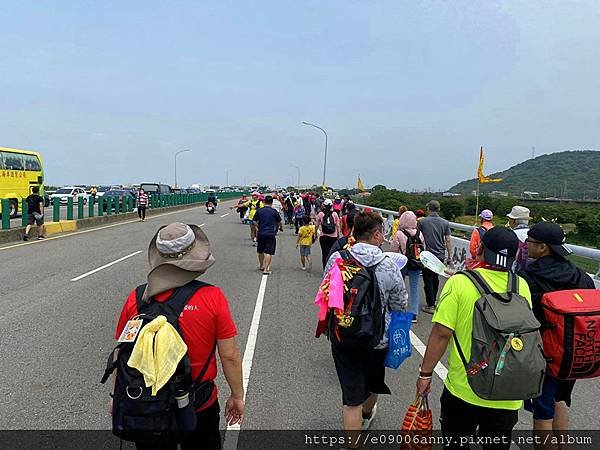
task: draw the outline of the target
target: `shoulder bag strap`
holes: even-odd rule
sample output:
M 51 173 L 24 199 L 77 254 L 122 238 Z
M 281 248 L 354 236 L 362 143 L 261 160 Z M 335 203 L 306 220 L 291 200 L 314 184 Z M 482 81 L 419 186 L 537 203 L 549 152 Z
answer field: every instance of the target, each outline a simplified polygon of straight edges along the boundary
M 467 368 L 468 364 L 458 340 L 456 333 L 453 330 L 453 338 L 458 352 L 461 360 L 466 370 L 468 370 Z
M 482 295 L 492 294 L 494 293 L 487 283 L 476 271 L 467 270 L 463 271 L 457 272 L 457 274 L 461 274 L 466 276 L 476 287 Z

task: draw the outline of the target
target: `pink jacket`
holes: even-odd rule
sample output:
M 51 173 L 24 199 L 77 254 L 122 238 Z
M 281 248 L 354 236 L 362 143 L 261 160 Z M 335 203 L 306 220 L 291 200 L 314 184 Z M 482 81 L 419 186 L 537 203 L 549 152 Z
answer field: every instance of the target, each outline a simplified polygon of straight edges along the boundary
M 406 211 L 400 216 L 399 221 L 398 230 L 391 243 L 391 251 L 405 254 L 406 250 L 407 237 L 403 231 L 405 231 L 413 237 L 417 231 L 417 222 L 416 215 L 411 211 Z M 419 237 L 425 249 L 426 245 L 423 234 L 419 231 Z

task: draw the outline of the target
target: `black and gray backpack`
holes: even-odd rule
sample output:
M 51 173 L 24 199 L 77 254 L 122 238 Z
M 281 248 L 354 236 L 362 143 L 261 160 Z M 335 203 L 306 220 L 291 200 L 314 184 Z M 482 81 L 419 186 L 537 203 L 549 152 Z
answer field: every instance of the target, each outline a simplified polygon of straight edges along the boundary
M 192 380 L 190 361 L 188 354 L 184 356 L 170 380 L 153 397 L 151 387 L 146 387 L 142 373 L 127 364 L 134 347 L 134 342 L 121 342 L 110 353 L 101 383 L 105 383 L 116 368 L 116 379 L 113 396 L 112 421 L 112 430 L 114 434 L 124 440 L 140 442 L 175 442 L 180 440 L 184 433 L 192 431 L 196 428 L 196 410 L 209 400 L 214 389 L 214 382 L 210 380 L 201 382 L 215 353 L 216 343 L 196 380 Z M 137 318 L 143 321 L 142 328 L 160 315 L 166 316 L 167 320 L 181 335 L 178 319 L 185 306 L 198 289 L 210 285 L 197 281 L 193 281 L 175 290 L 169 299 L 163 302 L 154 301 L 146 302 L 141 299 L 146 285 L 136 287 Z
M 464 271 L 458 273 L 467 277 L 479 290 L 481 297 L 476 301 L 473 316 L 473 327 L 471 345 L 470 360 L 467 361 L 455 332 L 453 338 L 466 371 L 469 384 L 476 395 L 487 400 L 524 400 L 538 397 L 541 392 L 546 366 L 539 329 L 541 324 L 535 317 L 527 300 L 518 293 L 518 278 L 513 272 L 508 272 L 508 285 L 506 293 L 495 293 L 477 271 Z

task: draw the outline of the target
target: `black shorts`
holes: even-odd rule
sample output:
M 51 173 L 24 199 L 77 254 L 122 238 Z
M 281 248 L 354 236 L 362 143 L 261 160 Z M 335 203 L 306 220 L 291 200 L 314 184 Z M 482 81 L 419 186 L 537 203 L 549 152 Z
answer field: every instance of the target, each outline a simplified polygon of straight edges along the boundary
M 36 225 L 40 226 L 44 224 L 44 219 L 43 215 L 40 219 L 36 219 L 33 213 L 28 213 L 28 217 L 27 221 L 28 225 L 32 225 L 36 224 Z
M 259 236 L 257 239 L 257 253 L 261 254 L 265 254 L 274 255 L 276 250 L 276 236 L 268 237 L 263 237 Z
M 392 394 L 385 382 L 385 371 L 384 360 L 388 349 L 375 350 L 373 349 L 365 349 L 332 345 L 332 353 L 338 377 L 342 391 L 342 401 L 344 406 L 356 406 L 360 405 L 366 401 L 370 394 Z

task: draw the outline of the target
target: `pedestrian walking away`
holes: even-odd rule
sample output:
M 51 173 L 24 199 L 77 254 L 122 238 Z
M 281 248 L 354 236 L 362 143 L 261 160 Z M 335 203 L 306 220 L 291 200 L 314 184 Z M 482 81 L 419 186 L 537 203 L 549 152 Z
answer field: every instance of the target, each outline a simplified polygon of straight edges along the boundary
M 343 269 L 346 264 L 351 265 L 353 273 L 361 272 L 369 282 L 362 282 L 362 276 L 343 276 L 344 283 L 343 316 L 338 314 L 339 309 L 329 309 L 326 317 L 320 320 L 317 336 L 324 330 L 322 323 L 327 324 L 333 358 L 342 393 L 343 415 L 343 427 L 351 436 L 357 434 L 359 430 L 369 428 L 376 415 L 378 395 L 392 393 L 385 382 L 385 373 L 384 360 L 387 352 L 388 338 L 387 328 L 390 322 L 392 311 L 406 311 L 408 298 L 399 268 L 390 258 L 385 256 L 380 248 L 385 239 L 382 217 L 378 214 L 361 212 L 355 216 L 354 227 L 354 236 L 357 242 L 349 249 L 334 253 L 329 259 L 326 266 L 324 283 L 328 283 L 326 278 L 334 276 L 333 266 Z M 361 331 L 369 331 L 367 342 L 348 330 L 342 333 L 341 324 L 345 315 L 354 314 L 353 305 L 373 312 L 372 322 L 362 322 L 367 328 L 359 327 Z M 360 317 L 351 315 L 352 321 L 360 321 Z M 340 271 L 336 271 L 338 277 L 342 277 Z
M 309 217 L 305 216 L 303 219 L 303 226 L 300 227 L 295 247 L 300 249 L 301 270 L 312 269 L 311 248 L 316 239 L 316 229 L 314 225 L 312 225 Z
M 495 443 L 481 445 L 485 449 L 510 449 L 511 433 L 518 419 L 518 411 L 523 405 L 523 399 L 538 395 L 545 366 L 538 329 L 539 324 L 531 310 L 531 296 L 526 281 L 510 272 L 518 249 L 518 239 L 512 231 L 503 227 L 495 227 L 485 233 L 478 248 L 477 257 L 483 264 L 481 268 L 452 276 L 445 284 L 432 320 L 433 324 L 417 380 L 418 395 L 429 395 L 434 369 L 450 345 L 447 374 L 441 399 L 440 422 L 443 436 L 452 442 L 447 448 L 463 448 L 460 443 L 478 436 Z M 496 352 L 488 351 L 497 343 Z
M 402 272 L 404 277 L 408 276 L 410 289 L 409 302 L 409 310 L 413 315 L 413 323 L 417 323 L 420 302 L 419 291 L 419 281 L 424 267 L 420 260 L 420 252 L 426 249 L 426 243 L 423 234 L 418 228 L 416 215 L 411 211 L 406 211 L 400 216 L 398 224 L 398 230 L 393 237 L 390 250 L 394 252 L 399 252 L 407 256 L 408 261 Z
M 480 212 L 480 225 L 474 229 L 471 235 L 469 247 L 469 256 L 466 260 L 465 265 L 467 269 L 472 270 L 479 267 L 480 263 L 477 259 L 477 249 L 481 240 L 481 237 L 490 229 L 494 226 L 492 222 L 493 218 L 493 214 L 491 210 L 485 209 Z
M 137 203 L 138 215 L 138 216 L 141 221 L 145 221 L 146 215 L 146 211 L 148 204 L 149 200 L 148 195 L 143 189 L 140 189 L 138 193 Z
M 45 239 L 44 230 L 45 232 L 44 220 L 44 199 L 39 194 L 39 187 L 35 185 L 32 189 L 32 193 L 26 198 L 26 203 L 28 208 L 27 217 L 27 224 L 23 238 L 24 242 L 29 239 L 29 234 L 33 225 L 37 225 L 38 240 Z
M 275 254 L 276 250 L 276 241 L 277 231 L 283 231 L 282 222 L 280 214 L 272 207 L 273 203 L 273 196 L 267 195 L 264 201 L 264 207 L 256 211 L 254 218 L 257 228 L 257 244 L 258 266 L 259 270 L 263 271 L 264 276 L 271 274 L 271 266 L 272 258 Z
M 228 425 L 241 423 L 244 417 L 244 395 L 241 356 L 236 341 L 237 330 L 230 313 L 227 299 L 220 288 L 195 280 L 215 263 L 208 239 L 199 226 L 173 223 L 159 229 L 151 241 L 148 249 L 149 271 L 146 284 L 140 285 L 129 294 L 122 309 L 115 334 L 118 344 L 108 360 L 103 382 L 116 370 L 110 404 L 114 433 L 123 439 L 135 441 L 137 450 L 175 449 L 178 442 L 184 450 L 197 448 L 200 441 L 203 449 L 221 449 L 221 436 L 219 431 L 220 409 L 215 381 L 217 375 L 216 350 L 231 393 L 225 404 L 225 417 Z M 137 388 L 132 394 L 132 386 L 146 386 Z
M 250 228 L 250 237 L 254 245 L 256 245 L 257 237 L 257 228 L 254 222 L 254 217 L 257 211 L 263 207 L 264 205 L 262 200 L 260 200 L 260 193 L 257 191 L 253 191 L 250 200 L 243 204 L 241 206 L 248 209 L 248 217 L 246 222 Z M 240 204 L 239 203 L 236 208 L 240 208 Z M 230 208 L 233 209 L 234 207 Z
M 519 248 L 515 262 L 514 270 L 519 271 L 525 268 L 528 258 L 528 247 L 526 243 L 527 235 L 529 228 L 529 221 L 531 220 L 529 208 L 517 205 L 513 207 L 511 211 L 507 216 L 509 220 L 508 225 L 514 232 L 520 241 Z
M 544 294 L 551 292 L 573 289 L 595 289 L 594 283 L 590 276 L 565 258 L 571 254 L 571 250 L 565 245 L 566 240 L 564 232 L 558 224 L 547 222 L 543 222 L 532 226 L 529 230 L 526 241 L 530 263 L 518 273 L 528 282 L 532 297 L 533 310 L 542 325 L 542 330 L 549 329 L 551 325 L 546 320 L 541 300 Z M 534 432 L 555 432 L 556 436 L 564 434 L 568 429 L 568 407 L 571 407 L 571 394 L 575 384 L 575 380 L 560 380 L 552 376 L 547 369 L 541 396 L 526 402 L 525 409 L 533 413 L 534 425 Z M 551 350 L 544 341 L 544 350 L 548 352 Z M 559 345 L 558 341 L 553 343 L 554 347 Z M 565 349 L 561 347 L 560 351 L 561 355 Z
M 319 231 L 319 241 L 322 253 L 322 264 L 324 270 L 327 263 L 327 258 L 334 243 L 341 235 L 339 215 L 333 210 L 333 202 L 329 199 L 323 200 L 323 211 L 319 212 L 316 217 L 316 227 Z
M 439 216 L 440 204 L 437 200 L 432 200 L 427 203 L 428 216 L 417 222 L 427 244 L 427 250 L 434 254 L 439 260 L 449 262 L 452 255 L 452 244 L 450 227 L 448 221 Z M 424 267 L 422 272 L 425 295 L 427 305 L 421 309 L 428 314 L 433 314 L 435 307 L 439 286 L 439 278 L 438 274 Z

